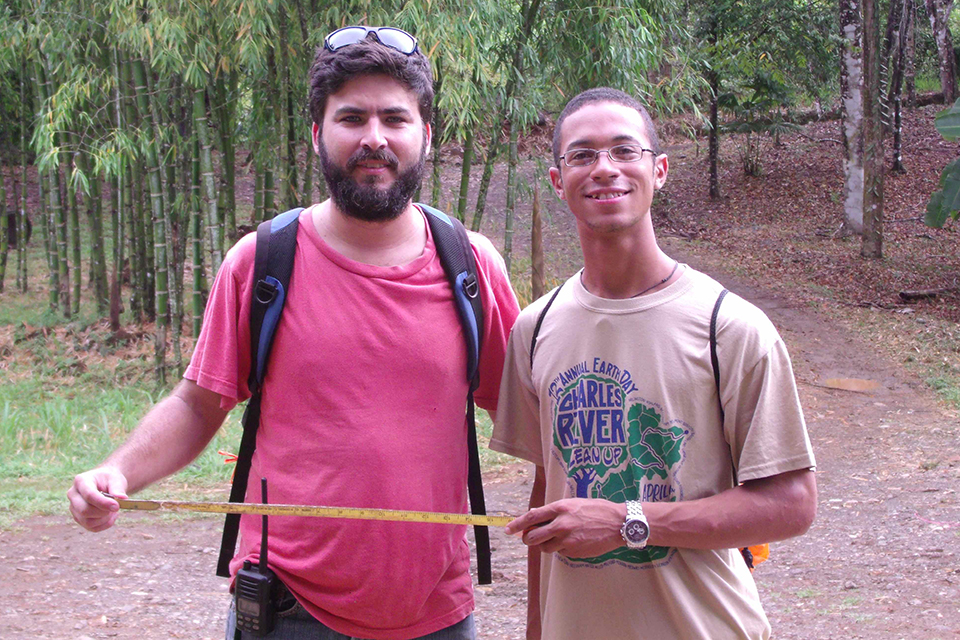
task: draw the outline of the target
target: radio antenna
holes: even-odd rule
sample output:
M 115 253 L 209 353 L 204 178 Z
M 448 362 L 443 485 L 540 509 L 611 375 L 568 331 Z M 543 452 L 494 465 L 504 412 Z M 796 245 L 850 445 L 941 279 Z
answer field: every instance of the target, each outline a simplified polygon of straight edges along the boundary
M 268 569 L 267 561 L 268 551 L 268 515 L 262 514 L 262 534 L 259 564 L 259 573 L 266 576 Z M 267 493 L 267 478 L 261 477 L 261 500 L 264 505 L 268 504 Z

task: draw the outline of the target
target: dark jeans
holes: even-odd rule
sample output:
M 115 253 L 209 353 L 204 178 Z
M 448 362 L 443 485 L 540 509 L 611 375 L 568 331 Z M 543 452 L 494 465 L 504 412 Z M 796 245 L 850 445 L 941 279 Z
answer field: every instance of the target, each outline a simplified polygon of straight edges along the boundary
M 311 616 L 290 593 L 286 592 L 281 597 L 278 605 L 274 630 L 268 635 L 259 637 L 271 640 L 362 640 L 333 631 Z M 476 640 L 476 632 L 472 614 L 460 622 L 451 626 L 421 637 L 415 640 Z M 231 603 L 228 615 L 225 640 L 235 640 L 236 618 L 235 604 Z M 258 637 L 245 633 L 241 633 L 242 640 L 254 640 Z

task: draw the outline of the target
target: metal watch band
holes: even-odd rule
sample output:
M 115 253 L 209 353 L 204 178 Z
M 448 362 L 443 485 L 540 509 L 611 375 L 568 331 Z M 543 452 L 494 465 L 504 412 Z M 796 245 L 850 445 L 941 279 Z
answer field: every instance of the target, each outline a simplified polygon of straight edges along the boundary
M 640 501 L 626 501 L 626 517 L 621 529 L 621 535 L 628 548 L 636 550 L 645 548 L 649 534 L 649 526 Z
M 626 501 L 627 513 L 627 519 L 645 519 L 642 507 L 642 503 L 639 501 L 629 500 Z

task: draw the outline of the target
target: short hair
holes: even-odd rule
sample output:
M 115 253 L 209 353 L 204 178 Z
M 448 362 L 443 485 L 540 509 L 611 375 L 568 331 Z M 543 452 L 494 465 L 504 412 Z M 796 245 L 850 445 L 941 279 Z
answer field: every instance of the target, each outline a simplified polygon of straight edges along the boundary
M 582 92 L 570 100 L 563 109 L 556 123 L 554 130 L 552 147 L 555 165 L 560 167 L 561 143 L 561 131 L 563 123 L 567 117 L 589 104 L 604 102 L 610 102 L 622 105 L 636 110 L 640 114 L 653 151 L 658 156 L 662 153 L 655 126 L 648 112 L 640 102 L 625 92 L 607 87 L 597 87 Z
M 421 118 L 426 125 L 432 120 L 434 94 L 432 73 L 428 59 L 418 50 L 409 56 L 380 43 L 372 31 L 362 42 L 331 51 L 321 44 L 318 48 L 309 76 L 308 106 L 313 122 L 322 127 L 327 98 L 338 91 L 348 80 L 365 75 L 383 74 L 393 78 L 407 87 L 416 95 Z

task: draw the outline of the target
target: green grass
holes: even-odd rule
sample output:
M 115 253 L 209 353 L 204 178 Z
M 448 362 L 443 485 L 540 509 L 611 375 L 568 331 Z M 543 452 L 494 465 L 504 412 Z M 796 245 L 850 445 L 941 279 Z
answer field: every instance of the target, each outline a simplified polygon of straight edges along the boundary
M 517 458 L 491 450 L 488 445 L 492 432 L 493 425 L 486 411 L 478 410 L 476 413 L 476 419 L 481 465 L 482 469 L 492 469 L 500 467 L 511 462 L 516 462 Z
M 960 376 L 948 374 L 942 374 L 937 376 L 926 379 L 927 384 L 934 389 L 941 398 L 955 407 L 960 408 Z
M 19 346 L 29 357 L 27 363 L 11 363 L 4 372 L 8 380 L 0 386 L 0 527 L 7 527 L 17 520 L 31 514 L 66 514 L 65 494 L 74 475 L 97 465 L 124 440 L 140 418 L 164 391 L 154 388 L 149 363 L 141 360 L 117 361 L 115 366 L 87 364 L 79 375 L 69 375 L 70 361 L 81 362 L 78 358 L 63 357 L 67 345 L 53 339 Z M 232 470 L 224 465 L 217 450 L 237 451 L 240 431 L 238 411 L 198 459 L 174 477 L 174 487 L 203 487 L 228 481 Z
M 69 320 L 50 310 L 43 278 L 47 271 L 36 243 L 31 246 L 30 289 L 25 295 L 15 291 L 13 279 L 8 279 L 6 292 L 0 293 L 0 529 L 12 527 L 20 519 L 35 514 L 68 516 L 66 493 L 75 475 L 101 463 L 127 436 L 150 407 L 170 389 L 157 387 L 152 364 L 152 335 L 135 336 L 126 344 L 113 344 L 110 330 L 98 320 L 86 285 L 80 314 Z M 177 474 L 139 494 L 148 498 L 224 500 L 233 465 L 225 465 L 219 451 L 235 452 L 239 450 L 241 407 L 237 408 L 201 456 Z M 490 470 L 514 459 L 487 449 L 492 424 L 485 411 L 477 411 L 482 466 Z M 133 330 L 126 316 L 125 328 Z
M 6 290 L 0 294 L 0 528 L 5 528 L 30 514 L 59 514 L 67 517 L 66 494 L 74 475 L 101 463 L 126 437 L 149 407 L 169 389 L 156 387 L 152 357 L 139 355 L 153 350 L 137 341 L 153 342 L 150 335 L 134 336 L 131 343 L 113 344 L 109 329 L 100 323 L 86 281 L 79 314 L 68 320 L 50 309 L 45 280 L 46 271 L 39 242 L 32 242 L 28 265 L 30 289 L 24 295 L 15 290 L 15 274 L 7 273 Z M 172 479 L 171 490 L 178 494 L 209 486 L 222 484 L 230 479 L 231 468 L 223 465 L 218 449 L 237 451 L 240 432 L 238 412 L 202 456 Z

